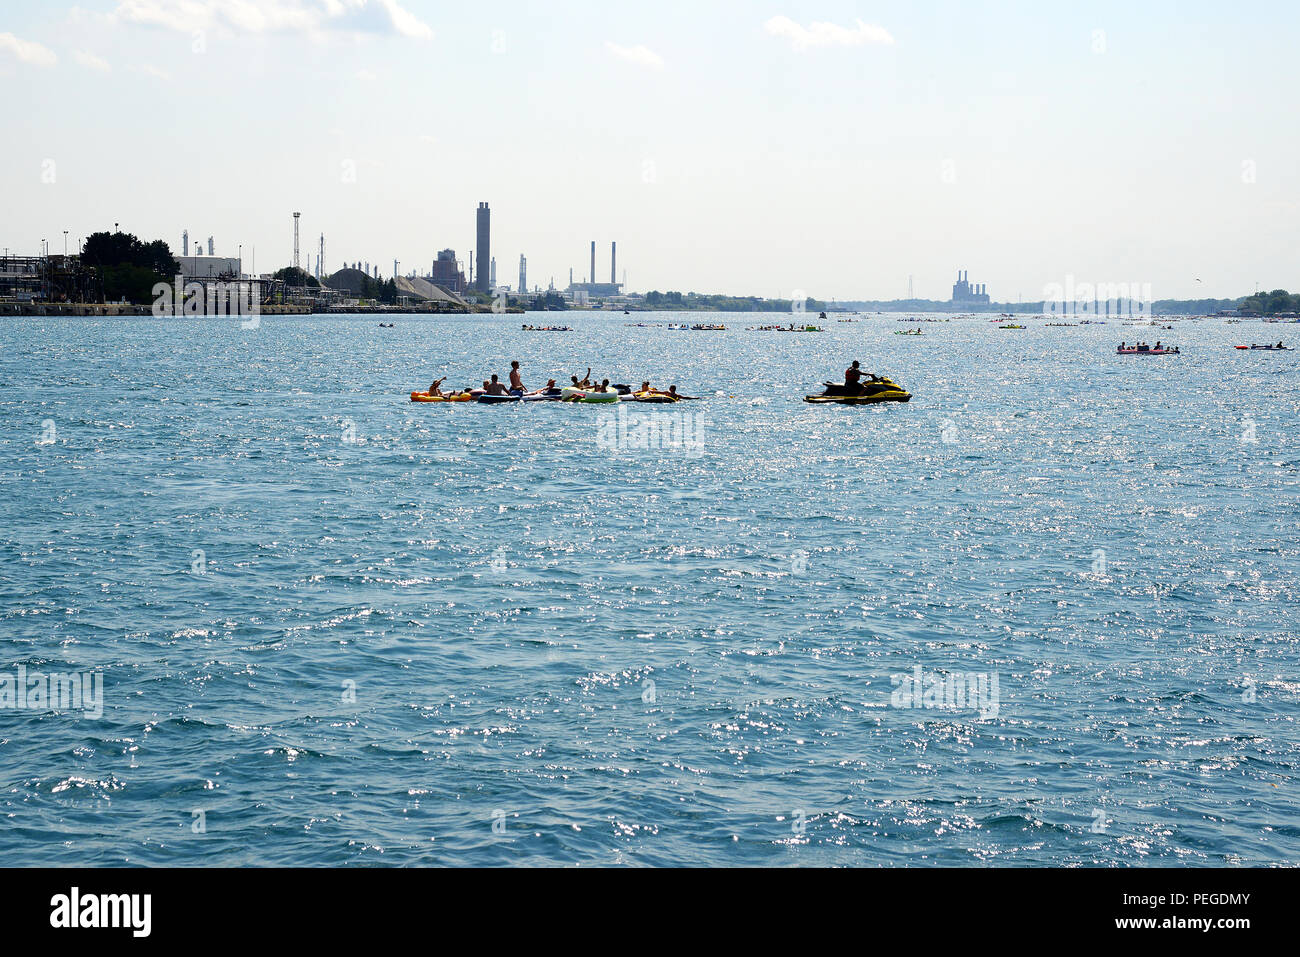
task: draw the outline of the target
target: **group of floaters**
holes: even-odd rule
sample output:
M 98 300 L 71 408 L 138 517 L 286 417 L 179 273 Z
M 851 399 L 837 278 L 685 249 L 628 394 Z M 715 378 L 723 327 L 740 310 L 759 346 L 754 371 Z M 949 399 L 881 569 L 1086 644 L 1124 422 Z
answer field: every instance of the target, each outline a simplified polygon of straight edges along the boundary
M 1180 348 L 1163 345 L 1161 341 L 1157 341 L 1154 347 L 1147 343 L 1139 342 L 1130 347 L 1125 341 L 1117 348 L 1117 355 L 1180 355 Z
M 1166 345 L 1158 340 L 1154 346 L 1144 342 L 1140 342 L 1131 346 L 1125 342 L 1121 343 L 1117 350 L 1118 355 L 1181 355 L 1180 348 Z M 1260 345 L 1256 344 L 1235 346 L 1236 350 L 1251 351 L 1293 351 L 1290 347 L 1286 347 L 1280 340 L 1276 345 Z
M 413 403 L 461 403 L 474 402 L 482 404 L 539 401 L 556 401 L 576 403 L 607 404 L 629 401 L 660 404 L 693 401 L 697 398 L 679 393 L 675 384 L 665 391 L 653 387 L 648 379 L 637 389 L 624 385 L 612 385 L 607 378 L 597 383 L 592 380 L 590 367 L 582 379 L 572 374 L 570 386 L 560 387 L 553 378 L 542 389 L 528 390 L 522 380 L 520 362 L 513 361 L 509 375 L 509 384 L 502 383 L 496 373 L 483 382 L 481 388 L 469 388 L 447 392 L 442 389 L 447 377 L 435 380 L 426 392 L 411 392 L 410 398 Z

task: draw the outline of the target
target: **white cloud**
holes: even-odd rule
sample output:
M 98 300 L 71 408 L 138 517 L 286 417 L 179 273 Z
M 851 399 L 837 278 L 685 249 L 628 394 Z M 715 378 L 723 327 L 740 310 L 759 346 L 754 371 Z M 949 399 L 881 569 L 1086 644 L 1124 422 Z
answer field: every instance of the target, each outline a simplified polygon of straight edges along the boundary
M 835 46 L 893 45 L 896 40 L 885 28 L 856 20 L 856 28 L 848 28 L 835 24 L 823 22 L 813 22 L 805 27 L 784 16 L 777 16 L 765 22 L 765 30 L 771 35 L 789 39 L 794 49 L 799 52 L 813 47 Z
M 40 44 L 33 41 L 25 41 L 8 32 L 0 34 L 0 54 L 7 54 L 11 55 L 21 62 L 42 67 L 49 67 L 57 64 L 57 57 L 52 51 Z
M 163 81 L 171 81 L 171 75 L 158 67 L 147 65 L 131 65 L 128 69 L 132 72 Z
M 662 57 L 644 45 L 639 45 L 632 47 L 626 47 L 607 41 L 606 48 L 612 54 L 626 61 L 655 69 L 663 69 L 665 62 Z
M 111 72 L 112 67 L 106 60 L 85 51 L 78 50 L 73 53 L 73 59 L 80 65 L 86 68 L 102 72 Z
M 356 79 L 362 82 L 372 83 L 376 81 L 377 77 L 374 73 L 367 69 L 362 69 L 357 71 L 355 75 Z
M 290 33 L 319 34 L 330 32 L 380 33 L 429 40 L 435 35 L 430 27 L 404 8 L 400 0 L 120 0 L 112 16 L 121 22 L 160 27 L 191 34 L 220 28 L 243 34 Z

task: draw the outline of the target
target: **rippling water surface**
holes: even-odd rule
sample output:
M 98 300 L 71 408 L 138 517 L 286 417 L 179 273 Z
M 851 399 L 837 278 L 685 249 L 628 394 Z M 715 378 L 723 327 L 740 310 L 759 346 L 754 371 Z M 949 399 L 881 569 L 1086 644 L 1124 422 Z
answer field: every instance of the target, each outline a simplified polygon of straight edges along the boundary
M 1300 864 L 1297 626 L 1300 457 L 1296 354 L 1238 353 L 1232 343 L 1279 338 L 1300 327 L 1180 322 L 1175 332 L 1102 326 L 1001 331 L 983 319 L 928 325 L 922 338 L 898 337 L 893 316 L 797 335 L 745 331 L 773 317 L 725 315 L 726 333 L 626 327 L 625 318 L 547 314 L 522 321 L 575 325 L 575 333 L 527 333 L 512 319 L 401 318 L 384 331 L 373 317 L 267 320 L 254 332 L 234 320 L 12 320 L 0 329 L 0 672 L 102 673 L 103 717 L 37 708 L 0 710 L 0 848 L 7 864 L 505 865 Z M 607 447 L 600 408 L 541 403 L 509 408 L 410 405 L 406 393 L 448 373 L 452 384 L 474 383 L 520 359 L 529 385 L 587 369 L 615 381 L 673 383 L 704 402 L 634 409 L 635 415 L 697 415 L 700 454 Z M 908 407 L 810 407 L 800 399 L 857 357 L 916 393 Z M 999 690 L 979 707 L 900 708 L 898 675 L 979 675 Z M 1181 342 L 1180 358 L 1119 359 L 1114 345 L 1141 337 Z

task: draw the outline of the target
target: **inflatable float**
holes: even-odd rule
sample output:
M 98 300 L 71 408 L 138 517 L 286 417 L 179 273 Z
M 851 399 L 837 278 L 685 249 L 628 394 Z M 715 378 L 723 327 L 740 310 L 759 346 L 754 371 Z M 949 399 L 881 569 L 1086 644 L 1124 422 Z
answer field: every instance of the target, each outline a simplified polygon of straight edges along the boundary
M 465 403 L 471 401 L 471 396 L 467 395 L 445 396 L 433 396 L 426 392 L 412 392 L 410 395 L 410 401 L 414 403 Z
M 603 393 L 569 387 L 561 390 L 561 399 L 565 402 L 575 402 L 597 404 L 609 404 L 621 402 L 622 398 L 617 391 L 612 391 Z

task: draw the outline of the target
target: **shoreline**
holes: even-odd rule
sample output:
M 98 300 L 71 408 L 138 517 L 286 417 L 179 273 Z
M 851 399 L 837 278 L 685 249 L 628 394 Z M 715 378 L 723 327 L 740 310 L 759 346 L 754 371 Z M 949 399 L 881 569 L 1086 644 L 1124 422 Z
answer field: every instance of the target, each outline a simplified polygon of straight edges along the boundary
M 388 315 L 465 315 L 494 314 L 490 307 L 476 306 L 468 308 L 429 308 L 382 306 L 335 308 L 320 310 L 308 306 L 282 305 L 262 306 L 259 312 L 250 314 L 232 313 L 228 316 L 191 316 L 166 314 L 155 317 L 153 305 L 68 303 L 0 303 L 0 317 L 23 318 L 65 317 L 72 318 L 250 318 L 254 315 L 267 316 Z M 523 310 L 512 309 L 502 315 L 525 314 Z

